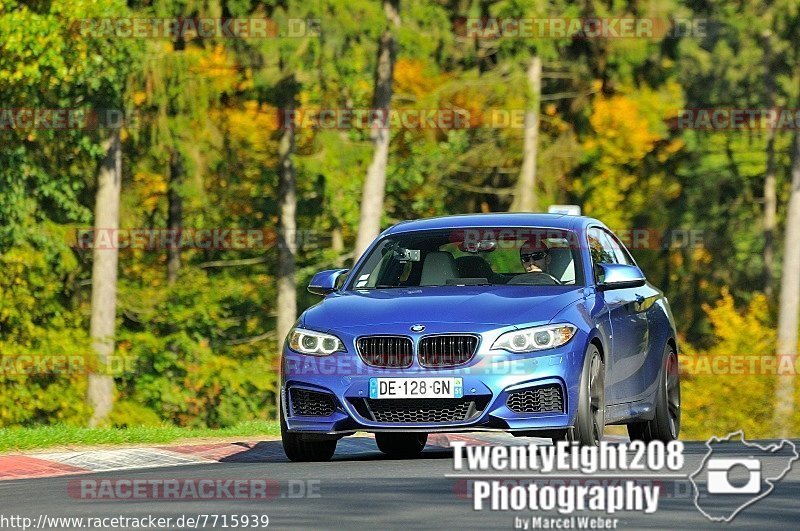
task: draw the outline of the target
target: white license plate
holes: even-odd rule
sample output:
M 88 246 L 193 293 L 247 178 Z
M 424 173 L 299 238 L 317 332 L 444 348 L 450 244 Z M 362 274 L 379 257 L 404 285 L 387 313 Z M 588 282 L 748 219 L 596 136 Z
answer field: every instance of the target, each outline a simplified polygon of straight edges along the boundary
M 369 397 L 373 399 L 388 398 L 463 398 L 463 385 L 462 378 L 370 378 L 369 385 Z

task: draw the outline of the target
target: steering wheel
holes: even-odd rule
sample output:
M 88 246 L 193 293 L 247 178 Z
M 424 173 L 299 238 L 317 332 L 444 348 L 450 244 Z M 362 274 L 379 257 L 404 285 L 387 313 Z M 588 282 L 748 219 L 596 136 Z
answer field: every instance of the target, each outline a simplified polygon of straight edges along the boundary
M 544 275 L 553 281 L 555 285 L 562 285 L 562 282 L 558 279 L 552 275 L 543 271 L 540 271 L 539 274 Z

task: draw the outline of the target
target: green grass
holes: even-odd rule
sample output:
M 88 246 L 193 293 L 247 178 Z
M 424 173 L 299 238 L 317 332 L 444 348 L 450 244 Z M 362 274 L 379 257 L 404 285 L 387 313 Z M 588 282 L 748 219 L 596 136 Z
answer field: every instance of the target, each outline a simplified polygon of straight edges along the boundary
M 169 443 L 180 439 L 199 438 L 228 437 L 274 436 L 281 433 L 277 421 L 248 421 L 231 427 L 220 429 L 208 429 L 204 428 L 194 429 L 171 426 L 115 428 L 89 428 L 65 426 L 46 426 L 27 428 L 0 428 L 0 452 L 45 448 L 69 445 L 96 445 Z

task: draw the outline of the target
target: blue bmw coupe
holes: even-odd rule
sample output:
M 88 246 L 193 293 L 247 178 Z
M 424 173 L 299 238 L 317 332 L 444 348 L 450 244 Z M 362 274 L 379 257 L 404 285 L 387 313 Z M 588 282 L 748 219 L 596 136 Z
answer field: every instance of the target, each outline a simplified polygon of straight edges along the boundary
M 626 424 L 631 439 L 670 441 L 678 437 L 681 416 L 676 334 L 670 307 L 663 293 L 648 282 L 624 245 L 602 222 L 588 217 L 525 213 L 464 215 L 402 222 L 383 232 L 350 270 L 326 270 L 315 275 L 307 289 L 325 298 L 302 314 L 284 342 L 281 365 L 280 411 L 283 446 L 291 461 L 330 460 L 339 438 L 361 431 L 373 432 L 380 451 L 399 458 L 420 454 L 430 432 L 497 430 L 517 435 L 571 440 L 588 445 L 598 445 L 607 424 Z

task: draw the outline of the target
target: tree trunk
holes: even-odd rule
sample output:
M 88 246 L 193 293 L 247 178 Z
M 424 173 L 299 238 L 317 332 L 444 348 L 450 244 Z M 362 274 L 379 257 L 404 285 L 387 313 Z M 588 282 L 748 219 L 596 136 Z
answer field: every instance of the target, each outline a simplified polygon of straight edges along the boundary
M 765 243 L 764 248 L 764 290 L 768 298 L 772 299 L 774 288 L 774 269 L 775 241 L 777 202 L 776 179 L 775 150 L 775 142 L 776 132 L 773 128 L 768 131 L 768 141 L 766 149 L 767 161 L 764 188 L 764 200 L 763 227 Z
M 338 219 L 336 219 L 331 230 L 331 247 L 335 254 L 334 265 L 338 268 L 343 267 L 344 262 L 343 255 L 345 250 L 344 239 L 341 225 Z
M 182 155 L 174 146 L 170 154 L 169 171 L 170 176 L 167 195 L 168 203 L 168 235 L 175 237 L 167 247 L 167 282 L 170 287 L 176 282 L 180 268 L 180 234 L 182 230 L 183 216 L 183 203 L 180 189 L 184 174 L 184 168 Z M 174 53 L 182 53 L 185 49 L 185 42 L 183 35 L 179 35 L 174 44 Z
M 776 129 L 771 127 L 768 131 L 768 137 L 766 149 L 766 168 L 763 193 L 764 197 L 763 224 L 764 242 L 764 291 L 768 298 L 772 299 L 774 288 L 775 234 L 777 223 L 777 202 L 776 179 L 775 148 Z M 769 35 L 765 35 L 764 41 L 765 55 L 765 89 L 767 93 L 768 105 L 771 109 L 775 107 L 775 84 L 772 61 L 772 55 Z
M 182 230 L 183 214 L 183 207 L 180 187 L 183 180 L 184 170 L 182 156 L 177 150 L 172 152 L 169 165 L 170 177 L 168 192 L 168 226 L 169 234 L 174 238 L 167 247 L 167 279 L 169 285 L 173 285 L 177 279 L 181 263 L 180 252 L 180 234 Z
M 383 208 L 390 135 L 388 115 L 393 91 L 393 76 L 396 57 L 396 41 L 390 26 L 398 27 L 400 22 L 397 0 L 384 0 L 384 10 L 390 24 L 382 35 L 379 44 L 374 86 L 373 109 L 385 113 L 386 120 L 376 119 L 372 124 L 371 136 L 374 148 L 373 157 L 363 184 L 359 226 L 353 260 L 357 260 L 379 233 Z
M 295 147 L 295 133 L 294 126 L 290 125 L 284 128 L 279 145 L 279 188 L 278 192 L 279 212 L 279 226 L 278 235 L 279 257 L 277 285 L 277 317 L 276 330 L 279 352 L 282 348 L 284 339 L 295 322 L 297 310 L 295 277 L 296 237 L 296 209 L 297 205 L 295 169 L 293 163 L 293 158 Z
M 93 258 L 90 333 L 93 349 L 97 357 L 99 371 L 88 375 L 88 401 L 92 411 L 90 426 L 96 426 L 105 422 L 112 409 L 114 385 L 112 376 L 108 372 L 115 345 L 114 339 L 115 329 L 118 254 L 117 247 L 113 245 L 109 248 L 93 248 Z M 105 146 L 106 154 L 99 171 L 95 208 L 95 232 L 107 231 L 112 235 L 119 229 L 119 211 L 121 184 L 121 150 L 119 129 L 114 129 Z
M 540 112 L 542 65 L 539 56 L 532 56 L 527 73 L 530 99 L 525 119 L 525 124 L 523 154 L 523 162 L 517 184 L 517 189 L 509 211 L 515 211 L 534 212 L 538 210 L 538 202 L 536 191 L 537 160 Z
M 794 141 L 791 189 L 784 241 L 784 257 L 780 293 L 777 355 L 790 360 L 779 365 L 795 367 L 798 343 L 798 311 L 800 307 L 800 237 L 800 131 L 796 131 Z M 786 438 L 789 434 L 794 409 L 794 376 L 790 374 L 780 374 L 777 379 L 775 394 L 774 422 L 779 435 Z

